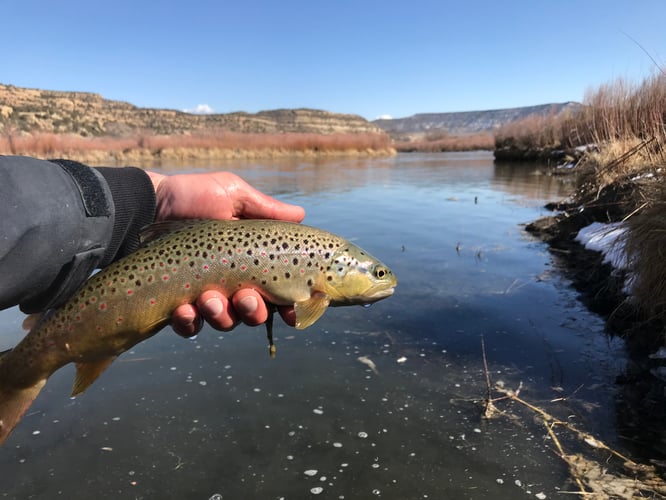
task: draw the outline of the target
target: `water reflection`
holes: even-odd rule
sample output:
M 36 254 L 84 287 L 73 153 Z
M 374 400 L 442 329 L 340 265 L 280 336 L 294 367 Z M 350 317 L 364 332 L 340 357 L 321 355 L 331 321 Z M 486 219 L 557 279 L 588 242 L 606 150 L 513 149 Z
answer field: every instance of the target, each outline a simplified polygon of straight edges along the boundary
M 262 189 L 306 206 L 307 222 L 347 237 L 386 262 L 402 280 L 395 296 L 370 308 L 331 309 L 313 328 L 300 333 L 283 326 L 277 328 L 278 359 L 267 359 L 263 331 L 242 327 L 228 334 L 206 330 L 192 343 L 165 332 L 121 357 L 84 397 L 72 401 L 65 398 L 73 373 L 64 369 L 52 378 L 30 413 L 0 452 L 0 489 L 7 498 L 65 495 L 72 498 L 158 497 L 209 498 L 216 493 L 226 498 L 304 498 L 318 493 L 323 498 L 512 498 L 542 494 L 549 499 L 572 487 L 566 467 L 554 452 L 543 426 L 530 413 L 507 402 L 504 417 L 483 421 L 480 403 L 487 391 L 481 348 L 483 336 L 492 380 L 521 390 L 524 397 L 621 449 L 615 425 L 615 378 L 626 362 L 621 343 L 605 336 L 603 322 L 583 308 L 566 282 L 551 270 L 550 257 L 544 245 L 526 235 L 519 225 L 543 214 L 542 203 L 565 196 L 567 187 L 523 167 L 494 167 L 490 154 L 405 155 L 378 160 L 225 164 Z M 360 356 L 374 361 L 378 374 L 357 360 Z M 17 324 L 15 310 L 2 316 Z M 569 452 L 581 444 L 567 441 Z

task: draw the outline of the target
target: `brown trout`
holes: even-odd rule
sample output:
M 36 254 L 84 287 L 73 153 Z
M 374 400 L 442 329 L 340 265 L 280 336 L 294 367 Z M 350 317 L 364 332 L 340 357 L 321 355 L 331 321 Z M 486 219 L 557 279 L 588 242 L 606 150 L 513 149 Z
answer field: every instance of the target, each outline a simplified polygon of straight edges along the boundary
M 15 348 L 0 355 L 0 445 L 6 439 L 53 373 L 70 362 L 77 363 L 72 395 L 81 394 L 121 354 L 166 327 L 176 307 L 194 301 L 206 289 L 219 289 L 229 296 L 241 288 L 255 288 L 269 304 L 294 306 L 297 330 L 313 324 L 329 306 L 368 304 L 391 295 L 398 282 L 390 269 L 362 249 L 342 238 L 322 230 L 294 223 L 269 220 L 241 220 L 235 221 L 199 220 L 158 223 L 148 228 L 144 246 L 90 277 L 64 305 L 45 314 Z M 271 322 L 269 318 L 267 330 L 271 341 Z

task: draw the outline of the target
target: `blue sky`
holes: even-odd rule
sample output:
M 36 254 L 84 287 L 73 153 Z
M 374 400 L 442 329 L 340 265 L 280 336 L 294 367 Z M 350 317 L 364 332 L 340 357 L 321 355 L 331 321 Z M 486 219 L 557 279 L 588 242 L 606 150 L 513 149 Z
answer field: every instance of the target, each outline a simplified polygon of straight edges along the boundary
M 417 113 L 494 109 L 583 99 L 586 91 L 621 77 L 638 83 L 657 69 L 633 38 L 666 70 L 665 0 L 588 0 L 532 1 L 356 0 L 239 0 L 197 1 L 115 0 L 111 2 L 82 1 L 3 0 L 2 9 L 0 83 L 44 89 L 89 91 L 144 107 L 191 109 L 204 104 L 216 112 L 225 112 L 304 107 L 359 114 L 371 120 L 383 114 L 399 118 Z

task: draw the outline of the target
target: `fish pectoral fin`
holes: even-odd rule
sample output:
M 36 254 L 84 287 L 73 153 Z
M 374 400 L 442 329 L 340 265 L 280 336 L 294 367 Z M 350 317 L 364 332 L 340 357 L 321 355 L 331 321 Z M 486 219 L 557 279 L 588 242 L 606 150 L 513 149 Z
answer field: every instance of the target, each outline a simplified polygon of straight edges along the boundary
M 72 390 L 71 397 L 75 396 L 85 391 L 101 374 L 116 358 L 116 356 L 92 362 L 82 362 L 76 363 L 76 374 Z
M 320 318 L 326 310 L 330 303 L 330 298 L 327 294 L 320 292 L 316 292 L 308 299 L 295 303 L 294 308 L 296 317 L 296 321 L 295 325 L 296 329 L 304 329 L 310 326 Z

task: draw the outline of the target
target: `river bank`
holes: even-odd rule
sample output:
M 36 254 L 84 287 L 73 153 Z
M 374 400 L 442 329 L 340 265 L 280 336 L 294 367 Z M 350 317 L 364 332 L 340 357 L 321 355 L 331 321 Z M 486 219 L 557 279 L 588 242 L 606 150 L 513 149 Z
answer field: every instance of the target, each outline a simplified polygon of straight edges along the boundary
M 617 377 L 621 398 L 632 411 L 620 415 L 623 431 L 629 436 L 647 433 L 659 449 L 666 453 L 666 348 L 666 325 L 664 304 L 666 264 L 661 256 L 666 246 L 666 219 L 662 214 L 666 196 L 666 168 L 634 158 L 647 146 L 643 142 L 611 161 L 604 161 L 591 149 L 575 163 L 561 164 L 557 167 L 544 166 L 545 174 L 576 176 L 578 187 L 571 197 L 545 205 L 554 213 L 526 225 L 526 230 L 547 242 L 557 264 L 578 291 L 588 308 L 604 317 L 609 335 L 623 338 L 631 361 L 623 374 Z M 644 440 L 636 440 L 639 448 Z
M 74 160 L 90 165 L 109 165 L 113 166 L 132 165 L 144 166 L 167 165 L 182 165 L 188 163 L 211 163 L 230 160 L 250 160 L 292 158 L 312 159 L 317 158 L 343 158 L 384 157 L 393 156 L 397 153 L 393 148 L 371 149 L 338 149 L 322 150 L 314 148 L 300 149 L 277 148 L 235 149 L 211 148 L 166 148 L 157 151 L 145 148 L 123 151 L 106 151 L 102 150 L 57 152 L 47 156 Z
M 98 137 L 85 137 L 69 134 L 41 133 L 0 136 L 0 154 L 27 155 L 42 158 L 64 158 L 94 165 L 171 165 L 189 162 L 214 162 L 226 160 L 246 160 L 297 157 L 304 158 L 327 157 L 371 157 L 394 156 L 396 152 L 386 134 L 364 133 L 246 133 L 212 130 L 188 134 L 157 135 L 146 133 L 123 137 L 104 136 Z

